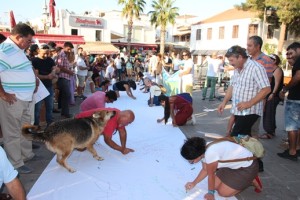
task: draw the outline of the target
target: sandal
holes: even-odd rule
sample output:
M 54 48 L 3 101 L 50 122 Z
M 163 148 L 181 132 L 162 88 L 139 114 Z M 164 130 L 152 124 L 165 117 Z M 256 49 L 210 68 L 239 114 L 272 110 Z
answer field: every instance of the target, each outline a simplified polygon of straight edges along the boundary
M 275 136 L 274 135 L 267 133 L 263 134 L 258 137 L 261 139 L 271 139 Z
M 0 199 L 3 200 L 12 200 L 12 198 L 10 194 L 2 193 L 0 193 Z
M 255 190 L 253 190 L 257 193 L 260 193 L 262 190 L 262 184 L 260 179 L 259 176 L 256 176 L 252 183 L 253 183 L 253 184 L 255 188 Z

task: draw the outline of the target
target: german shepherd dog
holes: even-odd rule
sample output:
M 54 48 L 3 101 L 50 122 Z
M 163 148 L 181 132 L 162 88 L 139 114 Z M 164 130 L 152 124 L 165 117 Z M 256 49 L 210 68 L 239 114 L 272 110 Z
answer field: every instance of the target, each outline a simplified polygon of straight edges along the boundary
M 103 110 L 101 111 L 96 111 L 91 117 L 76 119 L 65 119 L 60 121 L 54 122 L 42 132 L 37 132 L 37 127 L 32 125 L 24 125 L 22 128 L 22 133 L 24 137 L 30 140 L 44 142 L 49 150 L 57 154 L 57 162 L 62 166 L 72 173 L 76 171 L 69 166 L 66 161 L 74 149 L 83 149 L 87 148 L 88 151 L 92 153 L 93 157 L 98 160 L 103 160 L 103 158 L 99 157 L 96 151 L 93 146 L 101 134 L 108 120 L 112 118 L 116 113 L 115 111 L 109 111 Z

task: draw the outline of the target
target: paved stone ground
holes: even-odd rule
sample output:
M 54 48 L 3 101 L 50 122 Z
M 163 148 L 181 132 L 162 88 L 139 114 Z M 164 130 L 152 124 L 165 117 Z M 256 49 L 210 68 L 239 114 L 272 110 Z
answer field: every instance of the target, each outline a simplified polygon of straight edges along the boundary
M 275 153 L 283 151 L 280 146 L 282 138 L 286 138 L 283 122 L 284 117 L 283 106 L 279 104 L 277 111 L 277 123 L 278 127 L 276 132 L 277 136 L 271 140 L 261 140 L 266 150 L 266 155 L 263 160 L 265 167 L 265 171 L 260 174 L 263 184 L 263 192 L 259 194 L 255 193 L 252 187 L 237 195 L 238 200 L 251 200 L 255 199 L 260 200 L 300 200 L 300 166 L 299 161 L 295 162 L 279 158 Z M 210 112 L 204 112 L 203 109 L 208 108 L 214 109 L 219 105 L 220 101 L 218 100 L 211 102 L 207 100 L 203 101 L 201 99 L 201 92 L 197 87 L 193 94 L 194 102 L 194 112 L 196 116 L 197 122 L 195 126 L 187 126 L 181 127 L 182 132 L 188 137 L 197 136 L 204 137 L 210 134 L 205 135 L 204 133 L 216 133 L 224 136 L 229 115 L 229 109 L 227 109 L 223 115 L 219 116 L 216 111 Z M 37 161 L 29 161 L 28 166 L 34 169 L 33 173 L 25 175 L 20 175 L 20 179 L 24 186 L 27 194 L 54 155 L 44 147 L 45 145 L 37 143 L 41 146 L 41 148 L 33 151 L 38 155 L 43 156 L 43 160 Z M 76 101 L 77 105 L 71 108 L 72 113 L 78 113 L 78 106 L 82 100 L 78 99 Z M 221 87 L 218 91 L 219 95 L 224 95 Z M 54 114 L 55 119 L 59 119 L 59 114 Z M 262 126 L 260 130 L 262 134 L 263 132 Z M 209 141 L 212 138 L 206 137 Z

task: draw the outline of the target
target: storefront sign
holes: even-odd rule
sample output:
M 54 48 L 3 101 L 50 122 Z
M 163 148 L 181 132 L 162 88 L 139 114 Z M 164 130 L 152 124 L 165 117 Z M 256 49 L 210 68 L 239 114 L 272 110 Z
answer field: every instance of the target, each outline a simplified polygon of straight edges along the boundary
M 88 17 L 74 16 L 70 16 L 69 20 L 70 26 L 75 27 L 83 27 L 98 28 L 102 28 L 104 27 L 104 23 L 103 19 L 99 18 Z

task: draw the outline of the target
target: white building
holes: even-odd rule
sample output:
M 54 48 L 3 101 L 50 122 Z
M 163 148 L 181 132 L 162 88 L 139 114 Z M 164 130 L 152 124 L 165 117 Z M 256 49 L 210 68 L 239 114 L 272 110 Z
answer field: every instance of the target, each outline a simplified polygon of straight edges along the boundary
M 265 22 L 258 18 L 258 14 L 254 12 L 238 10 L 236 9 L 230 9 L 204 20 L 192 25 L 191 30 L 191 37 L 190 48 L 194 56 L 194 60 L 198 65 L 203 61 L 202 56 L 209 55 L 213 52 L 217 52 L 220 54 L 225 54 L 226 50 L 235 45 L 239 45 L 246 48 L 247 40 L 250 36 L 257 35 L 263 37 L 264 44 L 268 43 L 277 46 L 278 44 L 280 29 L 274 29 L 274 26 Z M 284 46 L 286 46 L 295 40 L 292 36 L 288 36 Z

